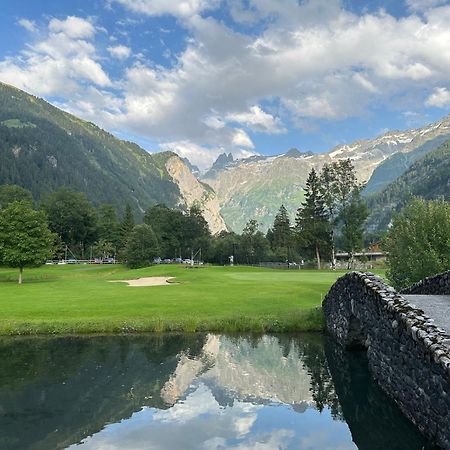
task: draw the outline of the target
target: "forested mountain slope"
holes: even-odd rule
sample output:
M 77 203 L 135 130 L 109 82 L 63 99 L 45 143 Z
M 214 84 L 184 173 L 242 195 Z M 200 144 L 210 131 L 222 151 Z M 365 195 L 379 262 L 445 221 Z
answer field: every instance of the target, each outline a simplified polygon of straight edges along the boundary
M 436 149 L 430 152 L 410 166 L 408 170 L 396 180 L 390 184 L 382 192 L 369 197 L 368 202 L 370 213 L 368 224 L 369 230 L 381 230 L 387 227 L 391 219 L 394 212 L 400 210 L 413 196 L 417 196 L 427 199 L 441 199 L 450 200 L 450 139 L 448 139 Z
M 141 213 L 150 206 L 161 202 L 171 207 L 187 208 L 196 200 L 202 200 L 191 196 L 188 201 L 183 195 L 174 174 L 169 174 L 166 164 L 175 155 L 171 152 L 151 154 L 133 143 L 120 140 L 93 124 L 82 120 L 51 105 L 45 101 L 6 84 L 0 83 L 0 184 L 17 184 L 30 190 L 37 201 L 47 193 L 63 186 L 85 193 L 94 204 L 108 203 L 113 204 L 121 212 L 129 202 L 135 212 Z M 204 184 L 198 183 L 205 190 Z
M 412 164 L 424 156 L 438 147 L 450 137 L 450 129 L 448 129 L 448 134 L 438 136 L 415 149 L 409 152 L 399 152 L 394 154 L 379 165 L 374 171 L 363 192 L 365 196 L 376 193 L 381 191 L 407 171 Z

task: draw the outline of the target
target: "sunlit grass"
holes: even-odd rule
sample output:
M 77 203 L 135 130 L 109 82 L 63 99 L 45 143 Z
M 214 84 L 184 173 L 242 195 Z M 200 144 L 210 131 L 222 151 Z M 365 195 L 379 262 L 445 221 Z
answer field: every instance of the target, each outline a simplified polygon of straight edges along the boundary
M 189 268 L 173 265 L 164 265 L 135 270 L 129 270 L 122 266 L 60 265 L 25 270 L 25 284 L 18 286 L 16 270 L 0 269 L 0 334 L 75 333 L 113 333 L 155 331 L 247 331 L 270 332 L 321 330 L 323 326 L 323 319 L 320 307 L 321 301 L 331 285 L 344 272 L 284 270 L 244 267 L 211 267 Z M 175 277 L 177 283 L 169 286 L 129 287 L 125 284 L 107 282 L 113 280 L 138 278 L 149 276 L 162 276 Z

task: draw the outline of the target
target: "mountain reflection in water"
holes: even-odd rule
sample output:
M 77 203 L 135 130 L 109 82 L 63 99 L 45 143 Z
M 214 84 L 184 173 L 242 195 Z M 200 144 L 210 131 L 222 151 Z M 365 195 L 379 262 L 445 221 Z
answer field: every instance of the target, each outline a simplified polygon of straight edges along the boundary
M 196 334 L 35 338 L 5 338 L 0 340 L 0 450 L 39 450 L 71 448 L 100 449 L 320 449 L 415 449 L 430 448 L 418 432 L 370 379 L 364 354 L 348 354 L 321 334 L 270 336 L 235 336 Z

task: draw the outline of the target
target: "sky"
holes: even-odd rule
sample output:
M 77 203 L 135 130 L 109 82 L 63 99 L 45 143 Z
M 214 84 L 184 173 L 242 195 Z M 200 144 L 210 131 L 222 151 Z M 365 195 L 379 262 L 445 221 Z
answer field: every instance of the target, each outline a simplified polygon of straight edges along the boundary
M 231 152 L 237 157 L 280 154 L 294 147 L 302 151 L 324 152 L 337 145 L 378 136 L 388 130 L 414 128 L 436 121 L 450 112 L 450 1 L 433 0 L 66 0 L 0 0 L 0 80 L 41 97 L 59 107 L 96 124 L 122 138 L 136 142 L 149 151 L 172 150 L 203 168 L 208 167 L 221 152 Z

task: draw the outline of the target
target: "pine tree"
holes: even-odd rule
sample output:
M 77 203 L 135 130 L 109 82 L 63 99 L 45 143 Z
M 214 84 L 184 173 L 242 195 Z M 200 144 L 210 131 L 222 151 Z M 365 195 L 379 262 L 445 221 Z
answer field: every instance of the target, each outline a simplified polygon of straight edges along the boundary
M 276 214 L 272 230 L 271 242 L 272 246 L 272 250 L 280 257 L 285 260 L 288 260 L 290 256 L 290 250 L 292 243 L 292 233 L 291 229 L 290 222 L 287 210 L 284 205 L 281 205 L 277 214 Z
M 122 221 L 120 225 L 120 227 L 121 247 L 123 247 L 126 243 L 127 238 L 133 229 L 135 225 L 135 222 L 133 213 L 130 204 L 127 204 L 126 207 Z
M 305 200 L 297 211 L 296 222 L 296 231 L 300 246 L 307 253 L 315 256 L 317 263 L 317 268 L 321 269 L 321 258 L 330 251 L 331 243 L 331 229 L 325 203 L 320 188 L 320 180 L 315 170 L 311 169 L 306 184 Z
M 97 222 L 98 230 L 98 235 L 99 239 L 111 243 L 115 247 L 119 244 L 120 240 L 120 225 L 117 219 L 117 215 L 114 206 L 109 204 L 102 204 L 98 210 L 98 218 Z

